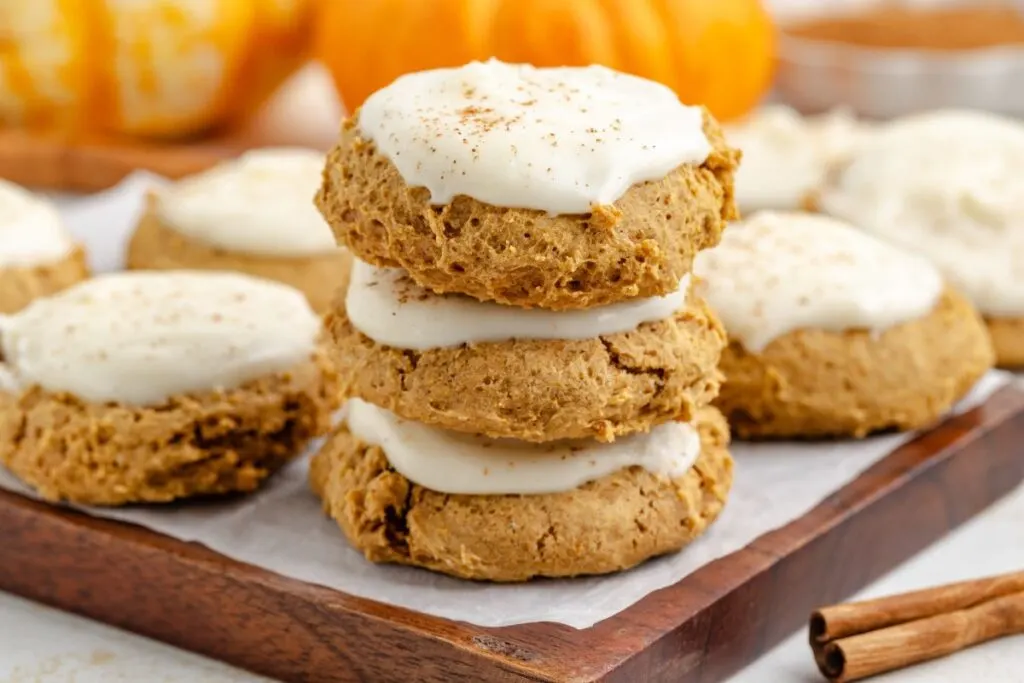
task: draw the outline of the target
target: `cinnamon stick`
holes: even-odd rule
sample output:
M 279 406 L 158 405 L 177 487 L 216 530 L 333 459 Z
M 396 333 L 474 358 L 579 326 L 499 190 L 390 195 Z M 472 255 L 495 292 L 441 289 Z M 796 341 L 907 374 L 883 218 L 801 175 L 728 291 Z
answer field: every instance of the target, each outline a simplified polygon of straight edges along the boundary
M 967 608 L 829 642 L 815 647 L 815 655 L 822 673 L 834 683 L 847 683 L 951 654 L 977 644 L 1001 637 L 1024 633 L 1024 592 L 1002 596 Z
M 985 579 L 967 581 L 891 597 L 824 608 L 813 613 L 810 622 L 810 637 L 813 645 L 916 620 L 966 609 L 996 598 L 1016 593 L 1024 593 L 1024 572 L 1017 572 Z

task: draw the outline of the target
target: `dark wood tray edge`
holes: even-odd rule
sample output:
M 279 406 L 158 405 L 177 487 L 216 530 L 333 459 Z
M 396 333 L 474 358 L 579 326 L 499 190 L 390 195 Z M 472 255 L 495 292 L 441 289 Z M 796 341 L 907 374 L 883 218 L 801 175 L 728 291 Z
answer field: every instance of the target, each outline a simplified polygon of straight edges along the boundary
M 198 545 L 179 542 L 139 528 L 95 518 L 0 492 L 0 588 L 271 676 L 294 681 L 449 681 L 453 680 L 616 681 L 719 681 L 798 629 L 812 607 L 846 597 L 923 548 L 1013 489 L 1024 477 L 1024 392 L 1007 386 L 977 409 L 953 418 L 894 453 L 804 517 L 585 631 L 547 623 L 492 629 L 447 621 L 306 584 L 228 559 Z M 831 558 L 838 571 L 821 571 Z M 790 588 L 801 586 L 798 598 Z

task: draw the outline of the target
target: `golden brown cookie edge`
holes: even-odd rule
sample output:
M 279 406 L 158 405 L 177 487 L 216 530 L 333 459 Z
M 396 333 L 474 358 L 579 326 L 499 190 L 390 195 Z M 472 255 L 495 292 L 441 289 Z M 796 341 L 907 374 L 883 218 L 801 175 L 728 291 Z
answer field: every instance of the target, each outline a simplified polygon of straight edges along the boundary
M 338 378 L 328 354 L 321 347 L 311 359 L 288 371 L 253 380 L 236 389 L 174 397 L 162 405 L 145 407 L 91 403 L 63 393 L 53 393 L 34 386 L 17 395 L 0 392 L 0 463 L 45 499 L 101 506 L 115 506 L 136 503 L 161 503 L 184 498 L 254 491 L 271 475 L 299 454 L 311 439 L 329 432 L 339 400 Z
M 57 261 L 29 266 L 18 266 L 0 267 L 0 314 L 11 314 L 20 311 L 36 299 L 55 294 L 89 278 L 90 274 L 85 251 L 81 246 L 75 246 L 71 252 Z
M 151 194 L 147 202 L 147 207 L 130 238 L 126 253 L 126 267 L 130 270 L 180 270 L 233 271 L 286 284 L 303 292 L 314 311 L 322 314 L 329 308 L 337 289 L 348 283 L 352 264 L 352 255 L 342 247 L 330 254 L 288 257 L 266 256 L 230 250 L 196 240 L 176 230 L 161 220 L 155 207 L 155 200 Z
M 390 468 L 381 449 L 364 445 L 340 425 L 313 459 L 310 471 L 310 485 L 350 542 L 372 562 L 413 565 L 465 579 L 517 583 L 537 577 L 564 577 L 604 574 L 625 570 L 652 558 L 680 550 L 701 535 L 721 512 L 732 484 L 733 461 L 728 451 L 728 428 L 720 414 L 710 407 L 701 412 L 699 423 L 703 450 L 692 470 L 674 482 L 635 468 L 620 471 L 567 493 L 538 496 L 478 496 L 448 495 L 421 488 Z
M 983 321 L 967 299 L 948 288 L 932 312 L 923 318 L 900 324 L 876 336 L 862 329 L 836 333 L 819 330 L 797 330 L 775 340 L 761 353 L 749 353 L 734 339 L 723 352 L 720 367 L 726 378 L 715 404 L 725 414 L 736 437 L 751 439 L 846 437 L 860 438 L 880 431 L 921 429 L 937 420 L 993 366 L 994 354 Z M 860 371 L 856 372 L 835 372 L 840 362 Z M 880 372 L 864 372 L 871 368 L 880 368 Z M 904 376 L 909 371 L 920 379 Z

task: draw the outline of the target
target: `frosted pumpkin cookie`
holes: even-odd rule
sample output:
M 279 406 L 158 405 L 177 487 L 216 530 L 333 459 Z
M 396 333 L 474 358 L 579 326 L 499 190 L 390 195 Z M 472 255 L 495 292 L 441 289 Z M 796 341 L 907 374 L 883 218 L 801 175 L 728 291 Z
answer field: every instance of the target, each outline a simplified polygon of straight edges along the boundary
M 702 293 L 721 318 L 731 340 L 719 365 L 726 378 L 716 404 L 724 412 L 736 434 L 745 437 L 776 437 L 863 436 L 879 430 L 920 428 L 939 418 L 993 365 L 993 352 L 982 321 L 967 300 L 944 284 L 940 274 L 925 258 L 900 250 L 834 219 L 810 214 L 763 212 L 732 226 L 720 245 L 697 258 L 695 273 L 705 280 Z
M 321 154 L 308 150 L 284 148 L 257 150 L 153 192 L 128 248 L 127 263 L 130 269 L 237 271 L 286 283 L 303 291 L 314 309 L 323 312 L 331 300 L 334 291 L 348 278 L 349 254 L 337 245 L 331 231 L 312 203 L 319 184 L 324 162 Z
M 335 519 L 351 543 L 371 561 L 414 565 L 468 579 L 513 582 L 541 576 L 560 577 L 608 573 L 627 569 L 650 558 L 679 550 L 700 535 L 722 510 L 732 483 L 732 461 L 728 451 L 728 429 L 718 411 L 703 409 L 695 424 L 671 422 L 607 445 L 589 441 L 533 444 L 468 437 L 404 420 L 387 411 L 356 399 L 346 405 L 347 416 L 312 461 L 310 480 L 328 515 Z
M 672 91 L 661 85 L 600 67 L 541 69 L 492 61 L 407 75 L 371 96 L 343 127 L 340 141 L 329 156 L 317 203 L 337 237 L 360 258 L 377 266 L 402 267 L 417 282 L 437 293 L 454 293 L 524 307 L 575 309 L 670 293 L 689 270 L 696 251 L 716 244 L 727 221 L 736 217 L 732 194 L 733 175 L 740 155 L 725 144 L 718 126 L 702 108 L 683 106 Z
M 16 185 L 0 180 L 0 313 L 13 313 L 23 308 L 36 298 L 52 294 L 87 278 L 89 274 L 84 251 L 73 240 L 66 230 L 58 212 L 51 204 Z
M 725 135 L 730 144 L 742 150 L 743 161 L 735 177 L 736 200 L 740 210 L 745 214 L 761 210 L 795 210 L 803 208 L 825 181 L 828 174 L 835 166 L 846 161 L 869 135 L 871 128 L 844 110 L 838 110 L 818 116 L 804 117 L 788 106 L 770 105 L 760 109 L 743 121 L 725 127 Z
M 175 272 L 106 275 L 81 284 L 0 320 L 0 380 L 0 463 L 47 499 L 99 505 L 168 501 L 191 496 L 252 491 L 273 472 L 298 454 L 311 438 L 327 432 L 338 393 L 336 377 L 319 344 L 321 323 L 297 289 L 239 274 Z
M 724 331 L 702 302 L 689 296 L 688 277 L 672 294 L 578 311 L 559 312 L 511 307 L 458 295 L 434 295 L 414 283 L 401 270 L 374 267 L 356 259 L 351 283 L 325 318 L 345 392 L 395 411 L 402 417 L 465 432 L 533 441 L 589 437 L 607 440 L 677 418 L 688 420 L 714 397 L 720 383 L 716 367 L 725 340 Z
M 988 317 L 986 321 L 996 355 L 998 365 L 1008 368 L 1024 368 L 1024 318 L 1006 318 Z
M 931 112 L 892 122 L 881 129 L 832 180 L 818 198 L 821 210 L 845 219 L 875 235 L 926 256 L 933 261 L 948 281 L 970 299 L 990 324 L 999 365 L 1016 366 L 1024 363 L 1024 338 L 1017 333 L 1024 328 L 1024 123 L 990 114 L 955 110 Z

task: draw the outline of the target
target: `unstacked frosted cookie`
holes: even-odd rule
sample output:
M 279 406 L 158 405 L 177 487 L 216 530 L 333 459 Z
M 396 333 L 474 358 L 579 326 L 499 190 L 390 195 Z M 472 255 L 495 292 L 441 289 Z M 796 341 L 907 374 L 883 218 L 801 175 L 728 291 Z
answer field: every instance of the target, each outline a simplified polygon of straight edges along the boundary
M 100 505 L 168 501 L 191 496 L 252 491 L 269 475 L 300 453 L 308 440 L 327 431 L 338 396 L 337 379 L 322 347 L 321 322 L 297 289 L 235 273 L 168 272 L 104 275 L 34 303 L 17 314 L 0 319 L 0 463 L 48 499 Z
M 536 69 L 492 62 L 405 76 L 373 96 L 344 126 L 340 142 L 329 158 L 317 203 L 340 241 L 357 256 L 351 278 L 326 318 L 348 402 L 346 418 L 313 461 L 310 482 L 352 543 L 374 561 L 412 564 L 466 578 L 508 581 L 617 571 L 688 544 L 718 515 L 732 481 L 727 426 L 710 404 L 719 388 L 718 359 L 726 340 L 719 324 L 689 285 L 695 253 L 718 242 L 726 221 L 735 217 L 731 181 L 739 155 L 725 145 L 716 124 L 701 109 L 685 107 L 663 86 L 602 69 Z
M 128 246 L 127 263 L 131 269 L 236 271 L 286 283 L 303 291 L 313 308 L 319 312 L 327 309 L 335 290 L 347 280 L 350 261 L 346 252 L 338 247 L 327 225 L 312 203 L 323 169 L 323 155 L 309 150 L 286 148 L 269 148 L 250 152 L 202 173 L 155 190 L 149 197 L 147 208 Z
M 743 150 L 743 163 L 736 177 L 736 193 L 738 206 L 744 215 L 762 210 L 796 210 L 808 207 L 833 169 L 845 162 L 871 137 L 873 126 L 858 120 L 848 112 L 841 110 L 806 118 L 787 106 L 769 105 L 757 110 L 746 119 L 726 127 L 726 135 L 730 144 Z
M 698 256 L 695 271 L 702 279 L 701 292 L 722 319 L 731 340 L 720 362 L 726 381 L 716 403 L 740 437 L 783 437 L 862 436 L 881 430 L 923 428 L 940 417 L 993 365 L 993 352 L 982 320 L 965 297 L 943 282 L 941 274 L 926 258 L 901 250 L 837 220 L 814 214 L 761 212 L 731 227 L 719 246 Z
M 832 179 L 819 198 L 820 209 L 854 223 L 870 233 L 932 259 L 949 282 L 965 294 L 984 315 L 994 342 L 999 365 L 1014 367 L 1024 365 L 1024 123 L 980 112 L 936 111 L 895 121 L 881 128 Z
M 36 298 L 57 292 L 86 278 L 89 274 L 84 251 L 68 234 L 55 207 L 44 200 L 13 184 L 0 180 L 0 313 L 13 313 L 23 308 Z

